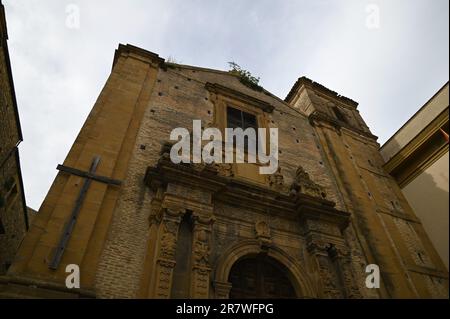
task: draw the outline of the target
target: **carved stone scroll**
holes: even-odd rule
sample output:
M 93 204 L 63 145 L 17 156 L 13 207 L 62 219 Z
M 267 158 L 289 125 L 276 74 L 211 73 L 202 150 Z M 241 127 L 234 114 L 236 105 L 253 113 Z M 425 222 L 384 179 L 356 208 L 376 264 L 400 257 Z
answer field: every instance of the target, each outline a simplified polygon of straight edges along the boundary
M 319 185 L 312 180 L 309 175 L 302 166 L 299 166 L 296 171 L 296 174 L 293 182 L 291 186 L 291 193 L 295 195 L 295 194 L 300 193 L 315 197 L 322 198 L 326 197 L 326 194 L 322 186 Z

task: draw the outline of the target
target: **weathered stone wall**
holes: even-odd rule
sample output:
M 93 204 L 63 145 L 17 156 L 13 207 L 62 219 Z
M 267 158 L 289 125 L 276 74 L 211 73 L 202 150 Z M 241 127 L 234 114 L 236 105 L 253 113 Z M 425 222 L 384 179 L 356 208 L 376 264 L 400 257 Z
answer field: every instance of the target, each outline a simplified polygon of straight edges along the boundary
M 23 194 L 20 172 L 20 167 L 18 163 L 18 150 L 16 146 L 20 141 L 21 137 L 20 128 L 17 121 L 18 114 L 14 99 L 15 99 L 10 69 L 8 48 L 7 47 L 7 35 L 6 24 L 3 5 L 0 3 L 0 225 L 0 274 L 4 274 L 13 260 L 20 243 L 26 231 L 26 219 L 25 215 L 26 207 L 24 207 Z
M 13 261 L 18 248 L 26 232 L 26 226 L 25 217 L 23 211 L 22 191 L 17 171 L 20 169 L 17 165 L 15 151 L 6 161 L 0 169 L 0 219 L 3 230 L 0 234 L 0 273 L 4 274 Z
M 356 109 L 337 102 L 332 93 L 318 97 L 313 88 L 306 85 L 294 100 L 293 105 L 300 110 L 308 110 L 309 114 L 316 113 L 312 122 L 326 152 L 328 162 L 345 204 L 346 210 L 352 213 L 352 228 L 347 230 L 348 242 L 361 246 L 368 262 L 379 264 L 383 282 L 380 292 L 383 297 L 436 297 L 436 291 L 444 291 L 443 287 L 448 287 L 448 274 L 426 235 L 420 222 L 414 214 L 393 178 L 382 169 L 383 161 L 380 155 L 376 137 L 372 136 Z M 328 108 L 336 106 L 345 114 L 346 122 L 339 121 Z M 424 285 L 423 277 L 431 276 L 433 280 L 426 280 L 428 285 Z M 360 290 L 370 292 L 362 286 Z M 447 293 L 440 296 L 446 298 Z M 354 263 L 356 270 L 358 265 Z M 355 256 L 359 255 L 356 251 Z
M 151 210 L 151 202 L 154 195 L 144 184 L 143 179 L 147 167 L 157 165 L 162 145 L 169 140 L 170 131 L 176 127 L 192 128 L 192 120 L 202 120 L 203 127 L 208 127 L 213 121 L 215 108 L 209 93 L 204 87 L 207 82 L 221 84 L 272 104 L 276 109 L 269 115 L 270 127 L 279 127 L 279 143 L 280 147 L 279 164 L 285 185 L 290 185 L 294 178 L 296 170 L 300 164 L 310 175 L 313 180 L 325 188 L 327 199 L 334 201 L 339 209 L 343 209 L 344 205 L 316 134 L 305 116 L 282 101 L 265 93 L 260 93 L 243 86 L 236 77 L 224 72 L 177 66 L 164 70 L 160 69 L 135 142 L 126 180 L 116 209 L 110 234 L 103 253 L 97 274 L 97 292 L 100 297 L 126 297 L 131 298 L 139 295 L 139 287 L 141 278 L 146 276 L 145 259 L 149 229 L 148 215 Z M 214 213 L 217 218 L 213 228 L 213 242 L 211 259 L 213 266 L 217 257 L 232 244 L 245 239 L 255 238 L 254 229 L 256 221 L 266 220 L 273 229 L 273 243 L 287 252 L 307 269 L 309 263 L 299 221 L 279 217 L 214 203 L 215 207 Z M 359 254 L 358 271 L 362 271 L 362 264 L 366 265 L 363 255 L 356 245 L 353 250 Z
M 119 193 L 119 187 L 93 181 L 89 188 L 74 228 L 59 265 L 56 270 L 50 269 L 49 264 L 62 235 L 64 227 L 71 214 L 84 181 L 83 177 L 59 171 L 17 255 L 16 261 L 7 274 L 14 277 L 24 277 L 36 279 L 43 278 L 45 282 L 64 287 L 66 274 L 64 269 L 68 263 L 80 265 L 82 289 L 89 295 L 94 289 L 98 261 L 105 244 L 105 238 L 110 230 L 110 221 Z M 134 54 L 125 47 L 122 59 L 115 63 L 114 69 L 65 160 L 63 165 L 84 171 L 88 171 L 94 156 L 100 156 L 100 162 L 96 171 L 97 175 L 118 180 L 124 180 L 127 173 L 128 162 L 145 105 L 155 80 L 157 64 L 159 60 L 156 54 L 147 53 L 144 57 L 126 57 Z M 123 263 L 117 261 L 113 267 L 123 267 Z
M 13 101 L 13 91 L 12 91 L 8 60 L 9 60 L 9 55 L 7 45 L 7 41 L 6 26 L 4 16 L 3 5 L 0 5 L 0 83 L 0 164 L 8 156 L 12 149 L 16 146 L 20 139 L 20 132 L 16 120 L 16 111 Z

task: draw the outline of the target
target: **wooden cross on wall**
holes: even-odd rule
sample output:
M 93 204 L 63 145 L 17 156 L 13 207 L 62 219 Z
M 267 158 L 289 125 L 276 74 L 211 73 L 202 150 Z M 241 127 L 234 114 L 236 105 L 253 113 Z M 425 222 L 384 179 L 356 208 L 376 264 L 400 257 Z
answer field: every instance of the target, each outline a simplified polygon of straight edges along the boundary
M 95 172 L 100 161 L 100 156 L 95 156 L 92 161 L 88 172 L 83 171 L 62 165 L 58 165 L 57 168 L 60 171 L 79 176 L 85 178 L 77 198 L 69 220 L 65 225 L 65 226 L 54 255 L 49 265 L 49 269 L 56 270 L 60 262 L 76 222 L 78 215 L 80 211 L 88 189 L 92 181 L 101 182 L 110 185 L 121 185 L 121 181 L 102 176 L 96 175 Z

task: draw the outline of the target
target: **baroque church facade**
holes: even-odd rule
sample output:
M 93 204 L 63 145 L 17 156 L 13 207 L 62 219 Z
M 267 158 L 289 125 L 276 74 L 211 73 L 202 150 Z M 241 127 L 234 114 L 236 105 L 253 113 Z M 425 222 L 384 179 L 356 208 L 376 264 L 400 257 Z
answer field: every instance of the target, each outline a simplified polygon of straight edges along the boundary
M 235 73 L 169 63 L 154 53 L 129 45 L 120 45 L 115 53 L 112 71 L 94 106 L 59 171 L 6 276 L 0 277 L 0 297 L 97 298 L 448 298 L 448 272 L 394 179 L 382 169 L 383 163 L 376 137 L 372 134 L 359 113 L 356 102 L 304 77 L 299 78 L 284 101 L 265 90 L 247 86 Z M 260 175 L 258 163 L 174 164 L 170 159 L 170 133 L 175 127 L 192 128 L 192 120 L 201 120 L 204 127 L 215 127 L 223 131 L 232 122 L 238 126 L 241 118 L 258 128 L 279 128 L 279 169 L 272 175 Z M 81 288 L 69 289 L 65 286 L 66 265 L 79 265 Z M 366 283 L 366 266 L 377 264 L 380 272 L 380 288 L 367 288 Z

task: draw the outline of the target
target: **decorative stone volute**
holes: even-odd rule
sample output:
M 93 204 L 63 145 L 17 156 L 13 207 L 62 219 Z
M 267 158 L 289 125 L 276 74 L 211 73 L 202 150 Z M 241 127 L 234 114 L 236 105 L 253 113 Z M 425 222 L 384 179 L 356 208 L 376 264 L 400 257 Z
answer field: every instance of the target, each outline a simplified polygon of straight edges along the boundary
M 323 198 L 327 197 L 323 187 L 312 181 L 309 175 L 302 166 L 299 166 L 296 171 L 295 177 L 290 189 L 292 194 L 296 194 L 300 193 L 315 197 Z

